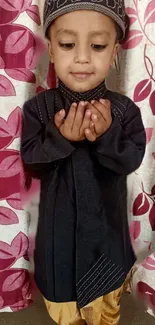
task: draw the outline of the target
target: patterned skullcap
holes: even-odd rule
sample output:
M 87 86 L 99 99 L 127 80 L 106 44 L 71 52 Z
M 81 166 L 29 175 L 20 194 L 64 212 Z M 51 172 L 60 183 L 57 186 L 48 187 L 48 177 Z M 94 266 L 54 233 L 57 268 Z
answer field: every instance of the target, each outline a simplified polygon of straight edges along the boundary
M 54 20 L 62 15 L 73 11 L 80 10 L 91 10 L 99 12 L 104 14 L 108 16 L 114 20 L 118 25 L 122 31 L 121 40 L 125 37 L 126 27 L 126 15 L 125 11 L 124 0 L 70 0 L 45 0 L 44 13 L 44 28 L 45 36 L 47 36 L 47 31 L 49 27 Z

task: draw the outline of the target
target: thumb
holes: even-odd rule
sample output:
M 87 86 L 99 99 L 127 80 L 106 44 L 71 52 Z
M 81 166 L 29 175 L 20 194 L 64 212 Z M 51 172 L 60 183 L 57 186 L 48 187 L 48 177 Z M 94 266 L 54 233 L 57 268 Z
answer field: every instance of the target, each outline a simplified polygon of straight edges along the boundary
M 57 128 L 60 129 L 60 128 L 63 124 L 64 123 L 65 111 L 63 108 L 62 110 L 61 110 L 55 114 L 54 121 Z

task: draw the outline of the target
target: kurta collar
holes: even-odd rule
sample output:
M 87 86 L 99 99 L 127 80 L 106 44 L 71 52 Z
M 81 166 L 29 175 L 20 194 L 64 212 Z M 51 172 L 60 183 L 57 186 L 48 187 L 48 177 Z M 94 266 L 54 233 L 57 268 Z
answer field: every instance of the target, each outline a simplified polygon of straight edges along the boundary
M 89 91 L 82 93 L 75 92 L 71 90 L 67 87 L 66 86 L 61 80 L 59 80 L 59 84 L 58 86 L 61 93 L 64 98 L 69 101 L 70 104 L 74 102 L 78 102 L 77 103 L 81 101 L 85 101 L 98 100 L 105 97 L 105 94 L 107 90 L 105 85 L 105 81 L 103 81 L 100 85 L 93 89 Z

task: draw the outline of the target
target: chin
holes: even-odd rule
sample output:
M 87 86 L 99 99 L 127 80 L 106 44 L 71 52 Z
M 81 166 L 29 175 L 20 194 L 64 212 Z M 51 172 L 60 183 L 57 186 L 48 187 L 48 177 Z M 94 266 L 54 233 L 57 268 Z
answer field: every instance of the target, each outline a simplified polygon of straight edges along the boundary
M 93 89 L 97 87 L 101 82 L 99 81 L 98 83 L 94 83 L 80 82 L 74 82 L 66 84 L 66 86 L 70 89 L 75 92 L 82 92 L 80 93 L 86 92 Z
M 83 93 L 88 91 L 92 89 L 93 88 L 87 87 L 81 85 L 76 87 L 75 86 L 73 87 L 74 86 L 70 87 L 69 88 L 75 92 L 78 92 Z

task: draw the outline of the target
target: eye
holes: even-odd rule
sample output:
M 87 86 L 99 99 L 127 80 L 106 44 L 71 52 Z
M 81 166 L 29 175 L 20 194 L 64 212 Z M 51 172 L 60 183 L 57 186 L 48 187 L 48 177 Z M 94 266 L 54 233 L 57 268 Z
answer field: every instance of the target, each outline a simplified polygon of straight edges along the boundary
M 73 49 L 73 48 L 75 45 L 75 43 L 59 43 L 59 46 L 64 49 L 67 50 Z
M 99 51 L 103 51 L 107 46 L 108 45 L 93 44 L 91 45 L 94 50 Z

